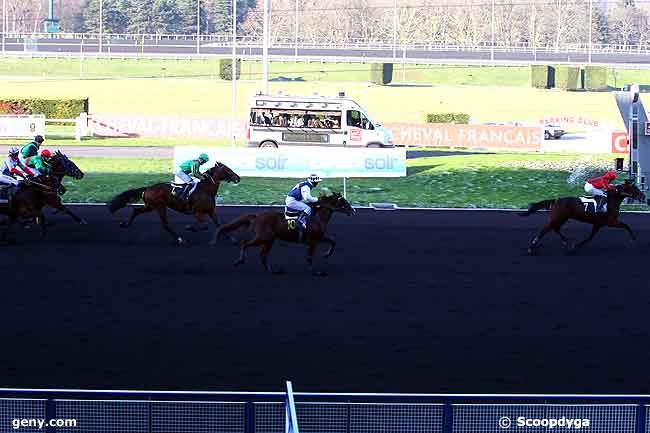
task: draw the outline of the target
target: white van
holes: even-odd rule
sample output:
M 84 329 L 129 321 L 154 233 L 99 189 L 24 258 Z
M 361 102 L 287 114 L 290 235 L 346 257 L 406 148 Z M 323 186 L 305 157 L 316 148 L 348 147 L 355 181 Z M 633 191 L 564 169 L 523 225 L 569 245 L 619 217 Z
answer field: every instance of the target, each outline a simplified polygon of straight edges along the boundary
M 250 147 L 276 148 L 287 145 L 310 146 L 373 147 L 394 147 L 391 132 L 370 118 L 365 109 L 352 99 L 345 97 L 344 93 L 339 93 L 339 97 L 309 96 L 289 96 L 280 94 L 275 96 L 258 94 L 253 97 L 250 104 L 250 112 L 247 130 L 247 137 Z

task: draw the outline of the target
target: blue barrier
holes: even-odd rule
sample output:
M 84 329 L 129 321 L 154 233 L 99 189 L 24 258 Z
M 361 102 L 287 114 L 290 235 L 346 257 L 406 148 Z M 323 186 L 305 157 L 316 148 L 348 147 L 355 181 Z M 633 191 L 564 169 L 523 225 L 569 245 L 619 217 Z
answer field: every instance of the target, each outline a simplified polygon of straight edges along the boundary
M 638 395 L 541 395 L 424 394 L 324 393 L 295 393 L 296 411 L 301 433 L 494 433 L 509 430 L 516 433 L 531 433 L 585 429 L 591 433 L 650 433 L 650 396 Z M 0 389 L 0 433 L 19 430 L 13 427 L 15 420 L 30 419 L 75 419 L 76 427 L 46 427 L 48 433 L 281 433 L 285 430 L 285 393 L 153 391 L 58 390 L 50 389 Z M 43 432 L 35 428 L 20 428 L 21 432 Z

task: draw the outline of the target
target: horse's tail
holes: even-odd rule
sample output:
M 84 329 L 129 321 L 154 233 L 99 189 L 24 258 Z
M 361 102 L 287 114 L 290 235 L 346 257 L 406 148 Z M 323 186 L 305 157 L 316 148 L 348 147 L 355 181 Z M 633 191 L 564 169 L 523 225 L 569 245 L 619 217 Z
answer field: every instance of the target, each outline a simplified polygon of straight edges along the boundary
M 539 210 L 544 209 L 549 210 L 556 200 L 544 200 L 539 202 L 533 203 L 531 203 L 526 211 L 522 212 L 519 213 L 520 216 L 528 216 L 538 211 Z
M 137 200 L 141 198 L 143 193 L 148 187 L 143 187 L 141 188 L 133 189 L 123 192 L 116 196 L 108 203 L 109 211 L 112 213 L 114 213 L 118 210 L 124 207 L 128 204 Z
M 228 233 L 237 230 L 241 228 L 248 228 L 252 225 L 255 220 L 257 216 L 254 214 L 247 214 L 239 217 L 233 221 L 227 224 L 221 225 L 216 232 L 216 237 L 223 233 Z

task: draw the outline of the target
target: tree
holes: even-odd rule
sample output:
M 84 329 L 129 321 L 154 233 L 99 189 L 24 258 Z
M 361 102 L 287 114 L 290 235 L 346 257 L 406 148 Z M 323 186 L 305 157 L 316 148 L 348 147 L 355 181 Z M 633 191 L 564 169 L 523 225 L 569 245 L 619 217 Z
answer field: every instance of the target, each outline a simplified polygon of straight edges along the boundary
M 103 29 L 104 33 L 127 33 L 129 22 L 128 14 L 129 10 L 129 0 L 103 0 Z M 82 13 L 83 19 L 83 31 L 90 32 L 98 33 L 100 28 L 99 13 L 99 4 L 100 0 L 89 0 Z
M 178 8 L 181 18 L 179 29 L 182 34 L 196 34 L 197 30 L 197 1 L 199 6 L 200 20 L 200 34 L 206 34 L 212 32 L 206 7 L 205 0 L 178 0 Z

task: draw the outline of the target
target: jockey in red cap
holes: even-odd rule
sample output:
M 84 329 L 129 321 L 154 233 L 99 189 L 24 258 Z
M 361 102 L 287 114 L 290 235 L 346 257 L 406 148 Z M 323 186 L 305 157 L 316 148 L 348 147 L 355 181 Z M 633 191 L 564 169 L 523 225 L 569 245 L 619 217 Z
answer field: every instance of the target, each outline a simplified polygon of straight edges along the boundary
M 603 204 L 606 202 L 607 191 L 615 190 L 615 187 L 609 183 L 616 179 L 617 175 L 615 171 L 609 170 L 604 175 L 587 180 L 584 187 L 585 192 L 594 196 L 598 203 L 597 213 L 598 212 L 602 211 Z

